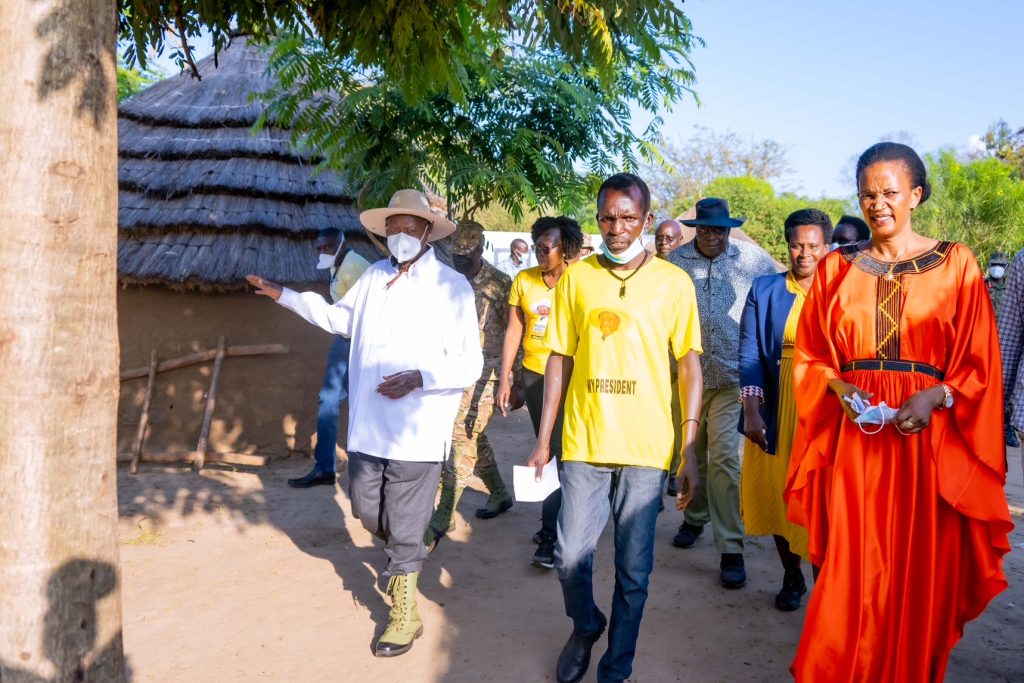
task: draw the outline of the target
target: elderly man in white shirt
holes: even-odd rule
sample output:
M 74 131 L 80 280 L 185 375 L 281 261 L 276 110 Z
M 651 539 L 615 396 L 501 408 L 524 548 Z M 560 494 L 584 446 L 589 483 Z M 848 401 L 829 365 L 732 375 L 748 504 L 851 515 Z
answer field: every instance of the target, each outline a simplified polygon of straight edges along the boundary
M 408 651 L 423 629 L 416 607 L 416 581 L 428 551 L 421 542 L 432 512 L 443 460 L 449 452 L 453 425 L 464 387 L 472 386 L 481 374 L 483 363 L 473 291 L 465 277 L 438 260 L 430 243 L 453 233 L 456 225 L 430 210 L 426 197 L 416 190 L 401 190 L 393 196 L 387 208 L 364 211 L 359 218 L 368 231 L 385 237 L 393 258 L 374 263 L 338 303 L 331 305 L 315 292 L 298 293 L 252 275 L 247 278 L 261 295 L 269 296 L 310 322 L 332 333 L 351 337 L 348 451 L 349 492 L 353 513 L 367 530 L 385 541 L 389 597 L 393 600 L 389 623 L 374 649 L 377 656 L 396 656 Z

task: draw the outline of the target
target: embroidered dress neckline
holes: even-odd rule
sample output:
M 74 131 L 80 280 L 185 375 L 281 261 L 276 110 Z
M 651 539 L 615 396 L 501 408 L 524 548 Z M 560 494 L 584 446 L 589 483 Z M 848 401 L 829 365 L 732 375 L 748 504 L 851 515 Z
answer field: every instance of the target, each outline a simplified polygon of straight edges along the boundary
M 945 260 L 955 243 L 948 241 L 940 241 L 935 246 L 912 258 L 892 262 L 884 261 L 873 256 L 861 248 L 862 243 L 857 243 L 840 247 L 840 253 L 846 261 L 865 273 L 879 277 L 884 277 L 890 273 L 895 276 L 922 273 L 935 267 Z

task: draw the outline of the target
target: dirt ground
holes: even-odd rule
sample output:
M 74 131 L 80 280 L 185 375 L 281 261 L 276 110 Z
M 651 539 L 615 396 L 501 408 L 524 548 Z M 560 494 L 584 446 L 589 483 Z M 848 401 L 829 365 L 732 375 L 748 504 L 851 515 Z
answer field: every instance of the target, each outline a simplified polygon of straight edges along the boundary
M 420 610 L 427 630 L 410 653 L 395 659 L 374 659 L 371 644 L 386 623 L 387 607 L 377 577 L 384 556 L 379 544 L 352 519 L 343 474 L 339 488 L 288 489 L 284 479 L 305 473 L 310 461 L 295 457 L 253 471 L 208 470 L 199 475 L 186 470 L 144 465 L 137 476 L 119 471 L 123 585 L 124 641 L 134 681 L 167 683 L 184 682 L 279 681 L 309 683 L 321 681 L 492 682 L 552 681 L 556 656 L 570 631 L 555 573 L 529 567 L 540 504 L 520 503 L 498 519 L 481 521 L 471 514 L 485 499 L 481 482 L 474 480 L 459 506 L 458 528 L 430 557 L 420 583 Z M 659 517 L 655 565 L 631 681 L 786 681 L 805 610 L 784 615 L 772 605 L 782 574 L 770 539 L 748 538 L 748 585 L 734 592 L 718 586 L 716 552 L 707 533 L 692 550 L 678 550 L 669 545 L 681 515 L 670 508 Z M 1024 667 L 1024 495 L 1019 450 L 1010 451 L 1009 496 L 1017 528 L 1005 565 L 1010 585 L 967 630 L 951 661 L 948 681 L 1020 681 Z M 511 480 L 511 466 L 525 460 L 533 436 L 524 410 L 503 421 L 499 416 L 489 430 L 503 473 Z M 614 578 L 608 528 L 595 559 L 595 589 L 599 606 L 608 612 Z M 585 680 L 593 682 L 604 639 L 595 647 L 595 663 Z

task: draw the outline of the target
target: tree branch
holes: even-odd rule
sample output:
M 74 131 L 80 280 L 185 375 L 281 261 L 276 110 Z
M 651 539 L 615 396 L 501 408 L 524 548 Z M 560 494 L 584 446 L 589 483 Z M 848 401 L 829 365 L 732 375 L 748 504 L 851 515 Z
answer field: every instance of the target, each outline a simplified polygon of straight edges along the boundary
M 181 42 L 185 59 L 190 69 L 192 77 L 201 81 L 202 77 L 193 58 L 190 47 L 188 44 L 185 30 L 184 21 L 179 2 L 173 2 L 172 7 L 178 36 Z

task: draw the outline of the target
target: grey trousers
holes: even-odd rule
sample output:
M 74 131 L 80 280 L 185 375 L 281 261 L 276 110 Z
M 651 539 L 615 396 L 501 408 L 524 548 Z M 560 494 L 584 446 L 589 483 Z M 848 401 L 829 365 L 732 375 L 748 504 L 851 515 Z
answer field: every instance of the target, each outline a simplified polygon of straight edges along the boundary
M 442 462 L 412 462 L 386 459 L 350 451 L 348 464 L 349 482 L 349 494 L 353 513 L 367 531 L 384 541 L 387 564 L 382 574 L 387 577 L 420 571 L 428 552 L 422 540 L 433 511 L 433 506 L 442 466 Z
M 743 549 L 744 526 L 740 514 L 739 478 L 740 470 L 739 446 L 740 436 L 737 426 L 743 408 L 739 401 L 739 386 L 716 389 L 706 389 L 703 394 L 701 418 L 696 437 L 695 448 L 701 482 L 697 497 L 685 511 L 685 522 L 695 526 L 702 526 L 710 522 L 714 531 L 715 540 L 719 553 L 741 553 Z

